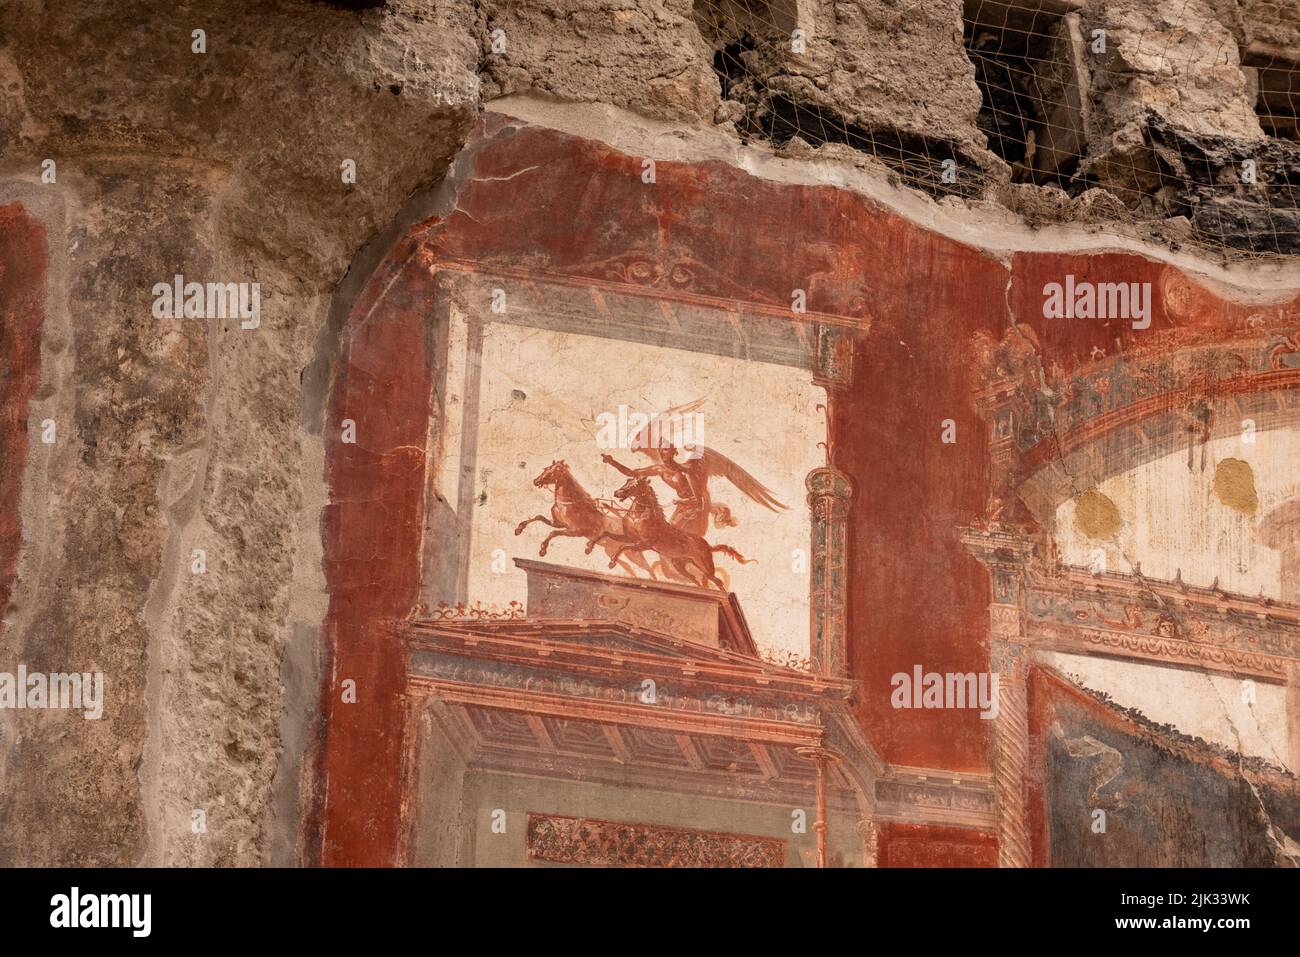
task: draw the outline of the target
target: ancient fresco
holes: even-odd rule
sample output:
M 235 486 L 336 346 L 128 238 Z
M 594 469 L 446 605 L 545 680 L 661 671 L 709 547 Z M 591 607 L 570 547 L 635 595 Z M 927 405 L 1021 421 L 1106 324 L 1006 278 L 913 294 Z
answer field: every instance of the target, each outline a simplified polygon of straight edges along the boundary
M 794 900 L 747 922 L 809 938 L 810 917 L 967 938 L 993 919 L 1032 940 L 1147 927 L 1161 893 L 1174 930 L 1287 923 L 1287 873 L 1300 861 L 1300 0 L 100 0 L 0 2 L 0 881 L 17 866 L 5 916 L 59 930 L 125 896 L 133 924 L 154 883 L 158 937 L 196 926 L 188 901 L 232 896 L 216 929 L 243 937 L 260 907 L 297 938 L 378 937 L 369 913 L 451 913 L 462 925 L 525 932 L 582 899 L 589 938 L 642 939 L 624 882 L 714 880 L 755 901 Z M 793 896 L 686 870 L 735 868 L 803 886 Z M 845 904 L 790 873 L 834 867 Z M 297 893 L 326 920 L 284 921 Z M 1179 898 L 1222 894 L 1222 911 Z
M 320 819 L 325 858 L 459 866 L 540 864 L 665 865 L 781 846 L 785 866 L 996 866 L 1290 862 L 1299 616 L 1289 592 L 1293 301 L 1265 307 L 1224 298 L 1169 265 L 1131 255 L 1018 253 L 1004 261 L 925 230 L 865 202 L 688 165 L 663 164 L 645 221 L 558 239 L 515 240 L 492 225 L 519 211 L 500 183 L 517 168 L 537 206 L 559 216 L 576 202 L 546 168 L 599 185 L 610 208 L 646 208 L 634 156 L 502 118 L 488 122 L 474 162 L 493 176 L 466 178 L 451 216 L 422 225 L 397 247 L 357 306 L 332 402 L 333 510 L 326 534 L 337 642 L 336 674 L 362 672 L 402 703 L 384 717 L 399 776 L 364 788 L 371 807 L 392 807 L 385 844 L 355 842 L 349 796 L 332 796 Z M 677 216 L 669 198 L 707 183 L 718 208 L 800 208 L 798 244 L 770 232 L 722 239 L 712 230 L 731 220 Z M 1205 845 L 1141 811 L 1181 793 L 1206 774 L 1241 827 Z M 347 783 L 361 770 L 346 742 L 378 720 L 333 708 L 323 769 Z M 806 286 L 746 264 L 776 255 Z M 1095 727 L 1055 700 L 1063 689 L 1085 703 Z M 906 265 L 885 267 L 885 250 L 910 249 Z M 853 220 L 853 242 L 825 223 Z
M 503 609 L 524 601 L 525 577 L 514 559 L 537 558 L 573 568 L 720 589 L 740 597 L 762 649 L 771 656 L 806 657 L 808 644 L 807 577 L 810 525 L 804 475 L 825 461 L 825 391 L 813 383 L 809 355 L 792 336 L 788 355 L 766 361 L 718 355 L 704 338 L 727 341 L 727 317 L 715 310 L 682 310 L 679 341 L 649 328 L 637 339 L 602 337 L 602 316 L 594 310 L 568 317 L 569 332 L 544 311 L 523 306 L 495 315 L 488 300 L 451 308 L 441 421 L 432 423 L 439 450 L 429 489 L 444 528 L 461 543 L 454 570 L 445 548 L 437 548 L 424 592 L 431 607 L 461 603 Z
M 639 157 L 573 135 L 488 113 L 467 150 L 447 213 L 416 224 L 383 252 L 342 324 L 324 403 L 321 557 L 326 598 L 319 743 L 304 771 L 316 781 L 303 838 L 318 863 L 459 866 L 1290 866 L 1296 855 L 1300 611 L 1296 595 L 1297 301 L 1289 291 L 1264 302 L 1147 256 L 1110 252 L 986 252 L 858 196 L 691 162 L 661 162 L 654 191 L 638 177 Z M 5 293 L 6 482 L 58 451 L 54 391 L 37 389 L 45 264 L 41 227 L 21 206 L 4 207 L 0 286 Z M 0 588 L 21 588 L 18 493 L 4 511 Z M 712 213 L 683 212 L 676 198 L 705 190 Z M 790 224 L 787 229 L 734 230 L 757 214 Z M 576 180 L 603 196 L 598 207 L 568 186 Z

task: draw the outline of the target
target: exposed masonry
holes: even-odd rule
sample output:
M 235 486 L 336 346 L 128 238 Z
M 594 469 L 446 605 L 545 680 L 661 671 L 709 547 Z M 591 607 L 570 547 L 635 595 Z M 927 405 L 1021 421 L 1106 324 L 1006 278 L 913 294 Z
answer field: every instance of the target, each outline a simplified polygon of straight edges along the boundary
M 1300 142 L 1300 71 L 1289 68 L 1291 64 L 1279 65 L 1266 56 L 1255 64 L 1248 58 L 1243 59 L 1247 70 L 1254 70 L 1258 91 L 1256 107 L 1262 128 L 1270 136 Z
M 0 737 L 0 816 L 12 824 L 0 842 L 2 863 L 85 865 L 296 863 L 318 697 L 316 643 L 309 639 L 325 615 L 319 525 L 325 493 L 319 421 L 303 428 L 307 370 L 334 294 L 358 249 L 391 224 L 409 195 L 442 176 L 480 110 L 477 12 L 468 4 L 414 0 L 359 14 L 304 0 L 277 0 L 259 5 L 254 25 L 245 4 L 210 3 L 199 9 L 153 2 L 0 6 L 0 203 L 21 202 L 46 222 L 52 263 L 40 383 L 31 415 L 58 419 L 60 443 L 33 452 L 24 479 L 24 545 L 0 652 L 6 660 L 85 662 L 108 676 L 106 715 L 91 731 L 35 720 Z M 189 323 L 164 336 L 149 311 L 149 288 L 179 269 L 262 285 L 263 326 L 252 334 L 232 323 Z M 363 188 L 345 189 L 338 172 L 342 157 L 354 158 Z M 208 55 L 190 52 L 195 17 L 208 34 Z M 40 183 L 42 159 L 58 162 L 57 184 Z M 190 574 L 195 547 L 207 550 L 207 572 Z M 191 829 L 195 810 L 206 814 L 206 834 Z
M 796 141 L 803 149 L 837 143 L 881 161 L 904 181 L 933 195 L 975 195 L 984 173 L 998 164 L 983 146 L 976 122 L 979 100 L 974 73 L 960 46 L 961 15 L 958 0 L 921 4 L 756 3 L 739 0 L 695 0 L 694 14 L 701 33 L 710 45 L 723 99 L 714 121 L 733 125 L 741 140 L 760 139 L 784 148 Z M 944 181 L 945 160 L 951 170 L 965 166 L 968 175 Z M 923 44 L 925 56 L 915 56 Z
M 742 139 L 764 140 L 784 149 L 840 144 L 883 163 L 906 183 L 933 195 L 1009 200 L 1006 184 L 1033 184 L 1042 192 L 1020 191 L 1008 204 L 1034 219 L 1169 223 L 1190 242 L 1256 253 L 1300 252 L 1300 228 L 1295 179 L 1300 150 L 1295 144 L 1296 56 L 1290 49 L 1247 42 L 1251 30 L 1281 18 L 1281 10 L 1256 4 L 1256 21 L 1244 20 L 1236 4 L 1201 0 L 1017 0 L 927 4 L 924 17 L 910 6 L 880 2 L 855 5 L 856 19 L 816 3 L 695 0 L 694 16 L 711 48 L 722 97 L 714 121 L 733 127 Z M 882 57 L 894 68 L 886 83 L 864 74 Z M 924 52 L 914 44 L 917 25 L 926 26 Z M 803 52 L 791 49 L 794 32 L 805 34 Z M 942 26 L 962 22 L 961 35 Z
M 1297 73 L 1294 53 L 1248 43 L 1251 23 L 1242 20 L 1235 4 L 1193 0 L 1183 3 L 1134 3 L 1129 0 L 1053 0 L 1049 2 L 967 3 L 967 46 L 979 67 L 985 102 L 981 115 L 992 149 L 1011 164 L 1013 181 L 1055 185 L 1074 197 L 1091 187 L 1104 188 L 1132 214 L 1147 220 L 1186 218 L 1194 241 L 1257 252 L 1284 253 L 1300 250 L 1300 231 L 1294 182 L 1298 154 L 1293 142 L 1267 137 L 1256 110 L 1269 110 L 1271 131 L 1286 126 L 1281 111 L 1294 108 L 1290 97 L 1260 93 L 1262 75 L 1269 90 L 1289 90 Z
M 480 62 L 485 98 L 533 90 L 565 100 L 604 102 L 658 119 L 714 124 L 742 142 L 764 142 L 793 157 L 846 150 L 935 198 L 953 197 L 1004 205 L 1033 223 L 1136 224 L 1153 240 L 1249 254 L 1286 254 L 1300 250 L 1300 219 L 1297 214 L 1295 112 L 1300 44 L 1283 3 L 1206 0 L 949 0 L 921 3 L 902 0 L 653 0 L 626 10 L 617 0 L 515 4 L 480 0 L 486 31 L 501 30 L 507 50 L 495 54 L 484 37 Z

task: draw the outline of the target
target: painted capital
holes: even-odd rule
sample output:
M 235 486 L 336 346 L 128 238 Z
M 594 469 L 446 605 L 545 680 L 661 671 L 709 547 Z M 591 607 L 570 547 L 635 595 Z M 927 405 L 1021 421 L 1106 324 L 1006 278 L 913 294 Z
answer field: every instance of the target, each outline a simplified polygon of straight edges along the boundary
M 988 568 L 991 582 L 991 625 L 994 633 L 1010 638 L 1018 637 L 1021 633 L 1019 626 L 1019 609 L 1027 571 L 1034 558 L 1036 546 L 1034 538 L 1024 530 L 1016 526 L 991 525 L 987 527 L 975 527 L 963 529 L 960 537 L 968 553 Z M 997 609 L 1016 608 L 1016 615 Z M 1009 628 L 1014 619 L 1015 628 Z
M 846 386 L 851 384 L 853 376 L 853 337 L 846 329 L 823 323 L 817 326 L 814 359 L 814 382 L 824 387 Z

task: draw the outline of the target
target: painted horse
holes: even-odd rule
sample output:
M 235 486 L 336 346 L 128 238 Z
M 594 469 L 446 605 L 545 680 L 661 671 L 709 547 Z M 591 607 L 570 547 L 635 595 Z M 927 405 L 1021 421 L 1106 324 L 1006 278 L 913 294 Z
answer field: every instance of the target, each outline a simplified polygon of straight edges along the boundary
M 610 569 L 620 565 L 629 575 L 635 575 L 634 565 L 646 571 L 652 578 L 656 577 L 640 548 L 628 547 L 633 540 L 625 531 L 625 517 L 610 510 L 596 501 L 574 477 L 564 460 L 556 460 L 533 480 L 534 487 L 553 487 L 554 494 L 550 518 L 540 514 L 519 523 L 514 532 L 517 537 L 532 523 L 540 522 L 554 529 L 542 542 L 539 549 L 539 557 L 544 557 L 552 540 L 558 537 L 579 537 L 588 540 L 586 551 L 589 555 L 597 541 L 603 541 L 605 550 L 610 557 Z
M 631 499 L 631 507 L 623 519 L 624 534 L 607 533 L 593 539 L 589 547 L 609 539 L 622 542 L 611 554 L 610 568 L 614 567 L 624 549 L 649 550 L 657 552 L 667 567 L 688 578 L 701 587 L 707 587 L 710 582 L 725 592 L 728 587 L 718 576 L 713 557 L 713 552 L 720 552 L 743 564 L 755 564 L 729 545 L 710 545 L 705 538 L 669 522 L 648 479 L 644 477 L 632 477 L 613 495 L 621 501 Z

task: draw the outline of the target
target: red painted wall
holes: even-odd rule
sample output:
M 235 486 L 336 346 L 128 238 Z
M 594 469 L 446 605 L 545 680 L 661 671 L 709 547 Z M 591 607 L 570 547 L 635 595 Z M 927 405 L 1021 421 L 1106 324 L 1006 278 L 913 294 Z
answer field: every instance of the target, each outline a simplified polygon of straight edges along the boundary
M 757 179 L 724 164 L 657 162 L 655 185 L 641 182 L 641 160 L 589 141 L 487 115 L 457 166 L 454 212 L 417 227 L 380 265 L 346 325 L 327 432 L 331 501 L 325 521 L 326 564 L 331 596 L 328 629 L 333 666 L 323 689 L 326 720 L 313 844 L 326 864 L 393 864 L 398 858 L 401 656 L 374 631 L 382 619 L 407 615 L 416 599 L 431 358 L 426 344 L 432 273 L 441 265 L 581 282 L 641 285 L 650 296 L 742 301 L 788 312 L 793 289 L 806 289 L 808 310 L 860 322 L 854 384 L 833 393 L 830 418 L 832 458 L 856 486 L 850 531 L 849 658 L 853 676 L 862 682 L 857 711 L 873 744 L 890 763 L 987 772 L 990 725 L 973 711 L 893 710 L 889 677 L 900 671 L 987 671 L 988 572 L 962 550 L 957 531 L 983 515 L 990 479 L 987 429 L 972 405 L 979 372 L 976 336 L 996 343 L 1016 320 L 1037 333 L 1050 382 L 1095 360 L 1093 349 L 1138 351 L 1233 337 L 1255 310 L 1229 306 L 1172 268 L 1130 255 L 1021 253 L 1002 261 L 910 223 L 859 195 L 826 187 L 785 185 Z M 1152 327 L 1138 337 L 1126 322 L 1048 322 L 1042 316 L 1043 286 L 1068 274 L 1090 281 L 1151 281 L 1156 301 Z M 964 860 L 968 851 L 903 851 L 902 847 L 975 847 L 982 863 L 992 837 L 930 827 L 931 839 L 898 829 L 895 859 Z M 338 444 L 338 425 L 345 416 L 357 420 L 358 444 Z M 341 704 L 338 681 L 357 678 L 361 702 Z M 957 444 L 939 442 L 944 419 L 957 423 Z M 1286 318 L 1286 307 L 1269 307 L 1270 323 Z
M 857 350 L 854 387 L 834 397 L 831 431 L 834 463 L 853 478 L 855 494 L 851 509 L 849 621 L 851 674 L 863 683 L 858 710 L 875 746 L 890 763 L 986 771 L 988 724 L 975 711 L 897 710 L 891 706 L 891 676 L 921 665 L 926 672 L 977 672 L 987 670 L 988 575 L 984 568 L 964 552 L 956 530 L 983 514 L 988 484 L 988 435 L 971 402 L 975 387 L 974 334 L 983 331 L 997 339 L 1005 319 L 1006 269 L 981 254 L 864 205 L 860 215 L 873 266 L 867 277 L 873 324 Z M 957 423 L 956 444 L 940 442 L 945 418 Z
M 27 422 L 29 400 L 40 379 L 40 337 L 44 316 L 48 252 L 45 229 L 19 203 L 0 207 L 0 609 L 7 607 L 13 585 L 21 543 L 20 500 L 30 441 L 39 441 L 39 433 L 29 436 Z M 5 624 L 0 620 L 0 636 Z
M 391 864 L 397 859 L 401 657 L 374 633 L 377 622 L 406 614 L 415 603 L 429 374 L 425 324 L 431 300 L 430 277 L 438 262 L 541 273 L 582 282 L 637 282 L 665 295 L 735 299 L 788 311 L 793 288 L 807 290 L 809 311 L 872 321 L 859 347 L 857 382 L 832 402 L 832 456 L 857 485 L 851 545 L 855 574 L 850 598 L 851 662 L 865 689 L 859 709 L 873 739 L 889 761 L 985 770 L 987 728 L 973 713 L 893 712 L 888 705 L 890 675 L 919 663 L 932 670 L 980 670 L 985 667 L 986 575 L 960 548 L 954 529 L 978 516 L 983 504 L 987 441 L 971 406 L 971 336 L 979 330 L 996 335 L 1005 315 L 1006 269 L 991 258 L 918 228 L 854 194 L 829 188 L 788 186 L 755 179 L 724 164 L 658 164 L 656 185 L 642 183 L 640 160 L 588 141 L 488 118 L 467 153 L 453 214 L 421 226 L 385 259 L 347 323 L 327 432 L 331 501 L 325 525 L 332 663 L 325 689 L 326 735 L 314 837 L 326 864 Z M 340 445 L 338 425 L 346 416 L 357 420 L 358 444 Z M 357 678 L 361 702 L 341 703 L 339 681 Z M 958 445 L 940 445 L 941 420 L 958 421 Z M 633 259 L 655 263 L 650 273 L 632 271 Z
M 878 837 L 877 862 L 878 867 L 920 868 L 933 867 L 996 867 L 998 859 L 996 837 L 992 834 L 960 828 L 902 824 L 886 824 L 881 827 Z

